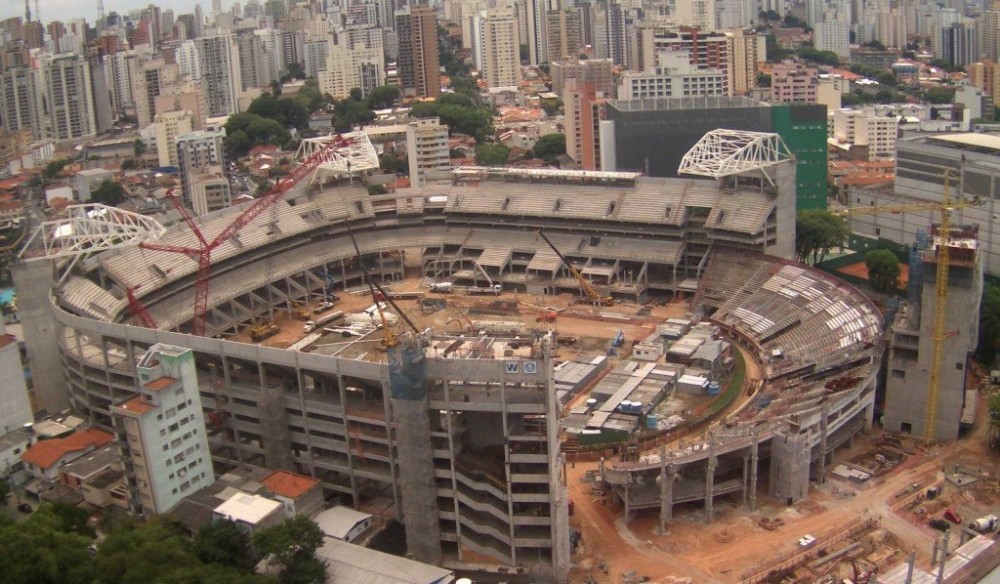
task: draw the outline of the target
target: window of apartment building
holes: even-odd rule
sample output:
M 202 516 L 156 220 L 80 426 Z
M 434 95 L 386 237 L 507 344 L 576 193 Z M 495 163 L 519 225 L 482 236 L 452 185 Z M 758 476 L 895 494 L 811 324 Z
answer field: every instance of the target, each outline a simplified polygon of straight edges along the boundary
M 171 434 L 179 429 L 179 424 L 177 423 L 176 423 L 169 425 L 168 430 Z

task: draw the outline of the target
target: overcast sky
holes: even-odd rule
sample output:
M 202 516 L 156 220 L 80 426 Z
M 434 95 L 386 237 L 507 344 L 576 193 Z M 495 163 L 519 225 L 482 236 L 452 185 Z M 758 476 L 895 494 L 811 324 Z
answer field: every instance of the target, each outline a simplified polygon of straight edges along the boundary
M 64 21 L 77 18 L 85 18 L 89 24 L 93 25 L 97 17 L 97 8 L 98 0 L 38 0 L 39 10 L 43 24 L 53 20 L 60 20 Z M 133 9 L 144 7 L 150 4 L 151 0 L 104 0 L 105 13 L 109 14 L 114 11 L 120 13 L 126 13 Z M 192 12 L 197 0 L 152 0 L 153 3 L 158 4 L 162 10 L 173 9 L 175 15 Z M 0 20 L 17 16 L 24 17 L 24 0 L 0 0 Z M 207 11 L 211 10 L 211 0 L 201 0 L 202 8 Z M 232 0 L 222 0 L 223 9 L 227 9 L 232 4 Z M 35 10 L 35 0 L 31 0 L 31 9 L 34 20 Z

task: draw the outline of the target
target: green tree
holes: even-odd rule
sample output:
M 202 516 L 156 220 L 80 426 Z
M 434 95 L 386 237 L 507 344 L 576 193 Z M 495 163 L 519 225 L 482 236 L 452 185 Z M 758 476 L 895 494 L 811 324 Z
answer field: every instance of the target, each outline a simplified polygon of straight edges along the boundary
M 768 34 L 766 37 L 766 60 L 773 63 L 780 62 L 787 58 L 791 53 L 778 43 L 775 34 Z
M 0 515 L 0 556 L 3 560 L 0 564 L 0 582 L 29 582 L 35 584 L 60 584 L 68 582 L 88 582 L 93 578 L 87 548 L 92 540 L 83 534 L 64 531 L 61 518 L 52 513 L 51 507 L 43 505 L 24 523 L 16 524 L 5 515 Z
M 933 87 L 924 92 L 923 97 L 924 100 L 932 104 L 944 104 L 951 103 L 954 97 L 955 89 L 948 87 Z
M 980 321 L 978 345 L 976 351 L 977 359 L 988 366 L 993 366 L 997 360 L 997 356 L 1000 352 L 1000 285 L 992 284 L 985 287 L 982 297 L 979 315 Z
M 540 105 L 547 115 L 551 117 L 559 114 L 563 107 L 563 102 L 557 98 L 548 98 L 540 100 Z
M 886 249 L 874 249 L 865 254 L 865 264 L 868 271 L 868 279 L 874 289 L 884 293 L 889 293 L 898 289 L 901 270 L 898 259 L 895 254 Z
M 554 163 L 559 156 L 566 153 L 566 135 L 558 133 L 553 133 L 541 136 L 535 145 L 533 149 L 536 156 L 545 160 L 550 163 Z
M 388 189 L 384 185 L 380 184 L 371 184 L 367 185 L 368 195 L 383 195 L 388 193 Z
M 829 51 L 821 51 L 814 48 L 806 46 L 801 48 L 796 51 L 797 55 L 804 60 L 831 66 L 838 66 L 840 58 L 836 53 Z
M 476 162 L 481 165 L 488 166 L 501 166 L 508 164 L 510 148 L 502 144 L 495 144 L 485 143 L 477 145 L 476 150 Z
M 117 205 L 125 200 L 125 191 L 121 184 L 108 180 L 104 180 L 96 189 L 91 192 L 91 201 L 111 206 Z
M 231 521 L 215 521 L 202 527 L 196 535 L 193 541 L 193 547 L 199 560 L 207 564 L 219 564 L 247 572 L 252 572 L 254 565 L 251 555 L 250 540 L 246 533 Z
M 877 40 L 873 40 L 862 44 L 862 47 L 875 49 L 882 51 L 887 50 L 884 44 Z
M 139 138 L 136 138 L 133 144 L 134 154 L 135 157 L 141 157 L 147 152 L 147 147 L 144 141 Z
M 801 262 L 805 262 L 811 258 L 813 264 L 823 261 L 833 247 L 841 246 L 849 235 L 849 231 L 843 219 L 834 215 L 828 211 L 820 209 L 798 211 L 796 222 L 796 257 Z
M 373 110 L 386 109 L 393 107 L 399 99 L 401 95 L 400 87 L 396 85 L 385 85 L 374 88 L 371 92 L 368 98 L 368 102 L 369 108 Z
M 326 566 L 316 558 L 315 552 L 322 545 L 323 533 L 314 522 L 304 517 L 297 516 L 278 525 L 264 529 L 254 535 L 253 543 L 258 553 L 265 557 L 271 556 L 282 567 L 279 579 L 283 582 L 302 584 L 326 581 Z
M 61 158 L 59 159 L 54 159 L 47 163 L 42 172 L 43 179 L 47 182 L 55 178 L 67 165 L 71 163 L 71 160 L 67 158 Z
M 8 505 L 11 492 L 11 484 L 6 480 L 0 480 L 0 507 L 5 507 Z M 10 303 L 5 303 L 7 304 L 0 305 L 0 309 L 6 309 L 10 307 Z

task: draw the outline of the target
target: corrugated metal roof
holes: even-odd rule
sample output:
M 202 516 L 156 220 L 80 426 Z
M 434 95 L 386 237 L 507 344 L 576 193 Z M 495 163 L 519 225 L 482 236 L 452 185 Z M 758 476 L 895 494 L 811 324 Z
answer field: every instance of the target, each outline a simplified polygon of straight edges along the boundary
M 330 538 L 325 538 L 323 546 L 318 549 L 316 553 L 319 558 L 327 562 L 327 581 L 339 584 L 448 584 L 454 581 L 454 573 L 446 569 L 387 554 Z

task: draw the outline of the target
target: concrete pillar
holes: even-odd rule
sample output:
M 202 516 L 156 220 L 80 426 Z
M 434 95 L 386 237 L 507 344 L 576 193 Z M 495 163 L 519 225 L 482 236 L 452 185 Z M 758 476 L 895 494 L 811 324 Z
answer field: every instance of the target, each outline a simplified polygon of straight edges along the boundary
M 288 417 L 282 388 L 278 386 L 262 386 L 262 390 L 259 394 L 257 409 L 259 415 L 265 461 L 266 466 L 270 468 L 288 470 L 294 470 L 294 463 L 292 455 L 290 432 L 288 426 Z
M 33 377 L 32 406 L 34 411 L 44 410 L 53 415 L 70 407 L 69 393 L 58 345 L 58 326 L 49 301 L 49 293 L 55 281 L 55 269 L 53 261 L 48 259 L 37 259 L 11 264 L 11 271 L 17 293 L 17 304 L 22 321 L 27 363 Z
M 741 503 L 746 506 L 747 498 L 747 487 L 749 459 L 749 455 L 745 454 L 743 457 L 742 470 L 742 485 L 743 487 L 741 491 L 742 495 Z
M 828 416 L 829 418 L 828 404 L 824 403 L 821 414 L 820 423 L 820 441 L 819 450 L 820 452 L 818 468 L 818 480 L 819 484 L 825 484 L 825 470 L 827 457 L 828 425 Z
M 660 453 L 661 466 L 660 479 L 660 534 L 666 534 L 666 523 L 672 519 L 673 486 L 676 473 L 674 465 L 666 463 L 665 446 L 661 446 Z
M 425 367 L 421 349 L 404 343 L 388 351 L 390 379 L 392 422 L 397 431 L 398 459 L 404 521 L 407 527 L 407 549 L 417 561 L 436 564 L 441 561 L 440 532 L 431 440 Z
M 631 517 L 630 500 L 630 490 L 631 482 L 624 484 L 624 494 L 622 499 L 624 506 L 624 515 L 626 526 L 630 521 Z
M 708 459 L 708 463 L 706 469 L 705 509 L 707 523 L 711 523 L 714 518 L 714 472 L 717 466 L 717 457 L 714 451 L 714 445 L 712 445 Z
M 756 497 L 758 474 L 759 448 L 758 438 L 755 430 L 752 437 L 750 456 L 750 471 L 749 494 L 749 500 L 748 505 L 750 511 L 755 511 L 756 507 Z

